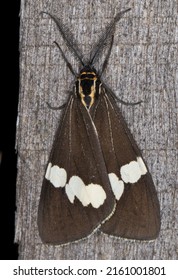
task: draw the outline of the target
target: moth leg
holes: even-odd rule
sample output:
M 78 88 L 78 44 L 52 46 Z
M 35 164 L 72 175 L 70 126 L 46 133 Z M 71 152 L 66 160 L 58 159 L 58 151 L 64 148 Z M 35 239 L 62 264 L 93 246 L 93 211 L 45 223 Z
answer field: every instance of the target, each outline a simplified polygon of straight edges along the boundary
M 59 45 L 55 40 L 54 42 L 60 51 L 65 62 L 66 62 L 67 66 L 71 72 L 76 78 L 77 76 L 77 75 L 73 69 L 71 64 L 66 57 L 64 53 Z
M 103 64 L 102 68 L 100 72 L 100 77 L 101 77 L 106 68 L 108 64 L 109 59 L 111 52 L 112 47 L 113 45 L 114 35 L 112 35 L 109 49 Z M 116 24 L 122 16 L 122 15 L 130 10 L 131 9 L 128 9 L 116 15 L 115 19 L 114 20 L 114 24 Z M 111 34 L 114 33 L 115 26 L 111 26 L 113 25 L 110 26 L 114 29 L 113 30 L 108 27 L 108 31 L 109 30 Z
M 41 12 L 41 14 L 46 14 L 50 16 L 56 24 L 65 42 L 68 47 L 84 67 L 84 63 L 81 56 L 80 51 L 78 48 L 76 43 L 73 37 L 73 36 L 68 28 L 61 22 L 60 18 L 55 17 L 57 16 L 52 15 L 49 13 L 45 12 Z
M 137 102 L 128 102 L 124 101 L 116 96 L 114 92 L 107 86 L 103 83 L 103 85 L 107 92 L 108 91 L 111 95 L 112 97 L 120 103 L 126 105 L 132 106 L 140 104 L 144 101 L 142 100 L 141 100 Z
M 60 110 L 64 108 L 65 108 L 65 107 L 67 103 L 65 103 L 57 107 L 53 106 L 51 106 L 47 101 L 46 103 L 47 105 L 50 109 L 55 110 Z
M 55 40 L 54 42 L 60 51 L 65 62 L 66 62 L 67 66 L 71 72 L 76 78 L 77 76 L 77 75 L 73 69 L 72 66 L 66 57 L 64 53 L 59 45 Z M 56 106 L 51 106 L 51 103 L 50 105 L 47 101 L 46 103 L 47 105 L 50 109 L 55 110 L 60 110 L 64 108 L 65 108 L 66 104 L 66 103 L 63 104 L 59 106 L 55 107 Z
M 99 41 L 94 46 L 92 51 L 91 52 L 90 56 L 89 65 L 93 65 L 98 59 L 99 56 L 105 47 L 106 45 L 106 41 L 112 36 L 115 29 L 115 27 L 116 23 L 120 20 L 125 13 L 131 10 L 130 8 L 126 10 L 118 13 L 115 17 L 113 21 L 106 27 L 105 31 L 99 39 Z
M 101 77 L 106 68 L 108 64 L 109 59 L 111 52 L 112 47 L 113 45 L 114 35 L 112 35 L 112 36 L 109 49 L 105 59 L 101 70 L 99 74 L 100 78 Z

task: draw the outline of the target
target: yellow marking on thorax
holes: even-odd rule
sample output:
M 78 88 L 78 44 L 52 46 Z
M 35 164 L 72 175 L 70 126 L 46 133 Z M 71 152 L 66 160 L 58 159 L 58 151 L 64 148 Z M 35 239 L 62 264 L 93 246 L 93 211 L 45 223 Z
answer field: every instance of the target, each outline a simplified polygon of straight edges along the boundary
M 91 74 L 95 76 L 96 76 L 96 73 L 94 72 L 82 72 L 81 75 L 85 74 L 83 75 L 87 74 Z
M 80 78 L 80 80 L 91 80 L 96 81 L 97 79 L 96 75 L 95 77 L 90 78 L 88 77 Z
M 97 77 L 96 79 L 96 77 L 91 79 L 94 80 L 94 83 L 91 87 L 91 91 L 89 95 L 87 96 L 90 96 L 91 99 L 89 108 L 92 106 L 95 100 L 96 84 Z M 85 93 L 84 95 L 82 87 L 80 84 L 80 89 L 79 93 L 81 97 L 81 101 L 86 108 L 86 103 L 84 99 L 85 97 Z M 84 79 L 86 79 L 85 77 Z

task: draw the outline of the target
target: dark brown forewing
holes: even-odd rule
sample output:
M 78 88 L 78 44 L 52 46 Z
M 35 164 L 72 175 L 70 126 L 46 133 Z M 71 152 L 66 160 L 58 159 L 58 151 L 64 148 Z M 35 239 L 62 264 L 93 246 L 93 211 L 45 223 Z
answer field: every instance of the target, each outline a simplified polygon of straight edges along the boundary
M 120 199 L 117 203 L 116 210 L 113 216 L 100 228 L 103 232 L 111 235 L 134 239 L 147 240 L 156 238 L 160 229 L 160 215 L 159 204 L 153 182 L 149 172 L 148 172 L 140 178 L 137 183 L 131 184 L 124 184 L 125 189 Z M 120 179 L 120 167 L 134 160 L 139 156 L 141 157 L 141 154 L 121 114 L 118 109 L 116 102 L 112 96 L 103 89 L 99 100 L 92 114 L 95 123 L 107 168 L 108 173 L 115 173 Z
M 81 239 L 89 235 L 110 215 L 114 208 L 115 200 L 111 190 L 105 166 L 96 132 L 89 114 L 80 101 L 71 97 L 66 108 L 61 126 L 57 131 L 54 144 L 51 153 L 49 160 L 53 165 L 57 165 L 67 171 L 67 183 L 72 176 L 76 175 L 80 177 L 86 185 L 93 183 L 101 185 L 105 191 L 107 197 L 103 205 L 98 208 L 94 208 L 90 205 L 85 208 L 76 197 L 73 204 L 70 202 L 65 192 L 65 188 L 55 188 L 48 180 L 44 179 L 41 193 L 38 216 L 38 224 L 40 236 L 44 243 L 57 244 L 63 244 Z

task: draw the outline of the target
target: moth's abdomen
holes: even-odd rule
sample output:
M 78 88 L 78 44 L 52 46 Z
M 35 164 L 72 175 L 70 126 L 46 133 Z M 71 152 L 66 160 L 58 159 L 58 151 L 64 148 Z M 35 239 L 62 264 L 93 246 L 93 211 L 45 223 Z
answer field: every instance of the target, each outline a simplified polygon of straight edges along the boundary
M 98 97 L 100 93 L 100 89 L 101 83 L 98 77 L 97 76 L 96 72 L 91 69 L 87 67 L 87 69 L 84 68 L 81 72 L 76 82 L 76 91 L 77 95 L 80 99 L 83 105 L 88 109 L 90 109 L 93 104 Z

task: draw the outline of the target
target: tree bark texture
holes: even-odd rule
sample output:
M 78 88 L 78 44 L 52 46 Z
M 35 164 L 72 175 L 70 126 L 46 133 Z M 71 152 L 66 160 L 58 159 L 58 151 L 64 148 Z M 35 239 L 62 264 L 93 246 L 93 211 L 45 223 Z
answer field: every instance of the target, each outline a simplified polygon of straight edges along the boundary
M 178 63 L 178 50 L 177 14 L 178 4 L 176 0 L 159 1 L 155 0 L 130 1 L 112 0 L 79 1 L 75 0 L 38 0 L 21 0 L 20 53 L 20 91 L 16 140 L 18 153 L 16 232 L 15 241 L 19 243 L 19 259 L 178 259 L 178 186 L 176 181 L 178 172 L 178 78 L 176 74 Z M 113 48 L 107 69 L 103 79 L 113 90 L 119 98 L 129 102 L 144 100 L 143 104 L 136 106 L 129 106 L 119 105 L 131 131 L 141 150 L 150 170 L 157 190 L 161 208 L 161 231 L 159 236 L 155 241 L 145 242 L 114 238 L 97 232 L 89 238 L 82 241 L 64 246 L 51 246 L 42 244 L 37 230 L 37 212 L 41 188 L 45 167 L 52 144 L 54 135 L 62 114 L 62 110 L 55 111 L 48 108 L 46 101 L 55 107 L 64 103 L 73 87 L 74 78 L 53 41 L 57 41 L 75 69 L 79 70 L 79 64 L 66 46 L 54 22 L 46 15 L 40 15 L 41 10 L 54 14 L 62 19 L 63 23 L 69 27 L 83 53 L 86 57 L 106 26 L 113 18 L 116 13 L 127 8 L 132 9 L 117 23 Z

